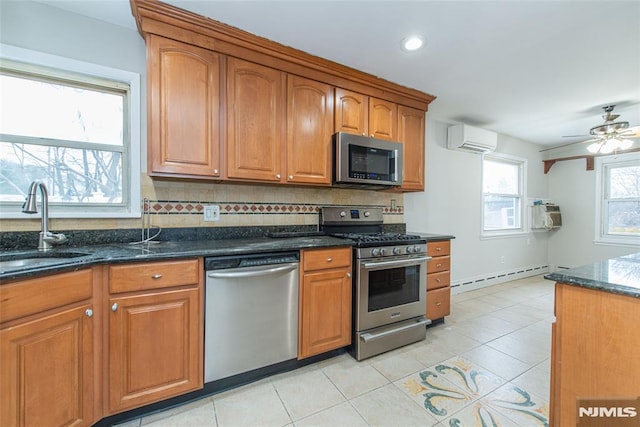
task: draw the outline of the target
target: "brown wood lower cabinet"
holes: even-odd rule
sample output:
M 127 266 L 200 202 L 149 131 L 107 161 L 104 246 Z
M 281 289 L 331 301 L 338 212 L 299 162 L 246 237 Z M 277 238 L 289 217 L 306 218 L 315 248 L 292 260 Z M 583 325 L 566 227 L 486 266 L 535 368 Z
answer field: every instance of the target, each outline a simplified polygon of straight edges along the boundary
M 640 323 L 640 299 L 628 296 L 561 283 L 557 283 L 555 291 L 555 311 L 556 321 L 552 326 L 551 382 L 550 397 L 550 426 L 575 426 L 578 398 L 590 398 L 608 400 L 614 406 L 620 404 L 614 399 L 636 399 L 640 394 L 640 366 L 639 362 L 640 346 L 638 327 Z M 599 418 L 600 422 L 588 425 L 614 425 L 615 418 L 608 419 L 612 424 L 605 423 L 605 418 Z
M 0 426 L 91 426 L 99 416 L 94 408 L 100 381 L 94 374 L 95 365 L 94 330 L 96 318 L 91 300 L 94 276 L 91 269 L 21 281 L 0 286 L 0 310 L 3 322 L 0 336 Z M 52 298 L 45 298 L 50 293 Z M 66 293 L 60 291 L 71 289 Z
M 351 296 L 352 292 L 351 269 L 352 247 L 306 250 L 301 251 L 301 263 L 302 267 L 299 300 L 299 340 L 298 360 L 349 345 L 351 341 Z
M 450 314 L 450 240 L 442 240 L 440 241 L 431 241 L 427 242 L 427 254 L 433 258 L 427 262 L 427 292 L 426 317 L 432 321 L 441 319 Z
M 119 289 L 121 293 L 111 294 L 108 303 L 108 399 L 109 411 L 113 414 L 195 390 L 203 387 L 203 315 L 201 295 L 203 267 L 200 260 L 190 260 L 110 266 L 110 289 Z M 126 282 L 135 292 L 127 292 Z

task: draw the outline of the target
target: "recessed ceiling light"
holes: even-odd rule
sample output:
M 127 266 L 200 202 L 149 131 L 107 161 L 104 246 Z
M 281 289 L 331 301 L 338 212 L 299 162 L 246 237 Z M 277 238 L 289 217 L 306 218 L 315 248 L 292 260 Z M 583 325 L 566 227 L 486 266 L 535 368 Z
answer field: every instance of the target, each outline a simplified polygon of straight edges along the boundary
M 402 48 L 406 51 L 414 51 L 419 49 L 424 46 L 424 40 L 422 37 L 416 36 L 410 36 L 412 37 L 405 38 L 402 42 Z

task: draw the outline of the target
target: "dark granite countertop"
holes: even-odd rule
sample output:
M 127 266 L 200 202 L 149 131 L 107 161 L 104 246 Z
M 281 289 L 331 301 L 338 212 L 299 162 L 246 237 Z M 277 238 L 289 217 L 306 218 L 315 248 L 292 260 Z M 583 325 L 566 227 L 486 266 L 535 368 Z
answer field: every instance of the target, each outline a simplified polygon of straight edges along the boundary
M 183 241 L 164 241 L 156 243 L 129 244 L 121 243 L 106 245 L 92 245 L 55 249 L 45 252 L 30 250 L 3 251 L 0 255 L 0 281 L 5 281 L 75 270 L 97 264 L 168 260 L 193 257 L 276 252 L 312 248 L 353 245 L 351 240 L 319 235 L 311 236 L 280 238 L 258 237 L 247 238 Z M 31 257 L 46 257 L 46 260 L 28 266 L 18 267 L 1 267 L 4 261 L 27 258 Z
M 567 270 L 563 270 L 548 274 L 544 276 L 546 279 L 592 289 L 640 298 L 640 253 L 637 253 L 601 261 Z
M 430 233 L 411 231 L 407 231 L 407 234 L 418 235 L 428 241 L 433 241 L 448 240 L 455 239 L 455 236 L 451 235 L 442 234 Z

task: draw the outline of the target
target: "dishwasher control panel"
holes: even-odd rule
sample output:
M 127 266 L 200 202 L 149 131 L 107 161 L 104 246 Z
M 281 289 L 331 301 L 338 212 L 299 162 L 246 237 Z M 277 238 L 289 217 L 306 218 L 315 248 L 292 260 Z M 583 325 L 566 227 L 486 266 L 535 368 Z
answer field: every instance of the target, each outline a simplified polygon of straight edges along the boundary
M 224 269 L 260 266 L 278 264 L 292 263 L 299 262 L 299 252 L 280 252 L 273 254 L 248 254 L 228 256 L 212 257 L 205 258 L 205 271 Z

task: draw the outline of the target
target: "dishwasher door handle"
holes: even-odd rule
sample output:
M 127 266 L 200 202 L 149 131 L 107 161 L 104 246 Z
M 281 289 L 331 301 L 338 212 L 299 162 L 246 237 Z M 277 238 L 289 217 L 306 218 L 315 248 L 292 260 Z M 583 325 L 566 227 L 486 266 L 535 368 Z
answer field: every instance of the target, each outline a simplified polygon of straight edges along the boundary
M 290 264 L 285 264 L 274 267 L 266 267 L 258 269 L 253 269 L 246 271 L 232 271 L 220 271 L 222 272 L 211 271 L 207 273 L 207 278 L 238 278 L 257 277 L 272 274 L 292 271 L 298 268 L 298 263 L 288 263 Z

